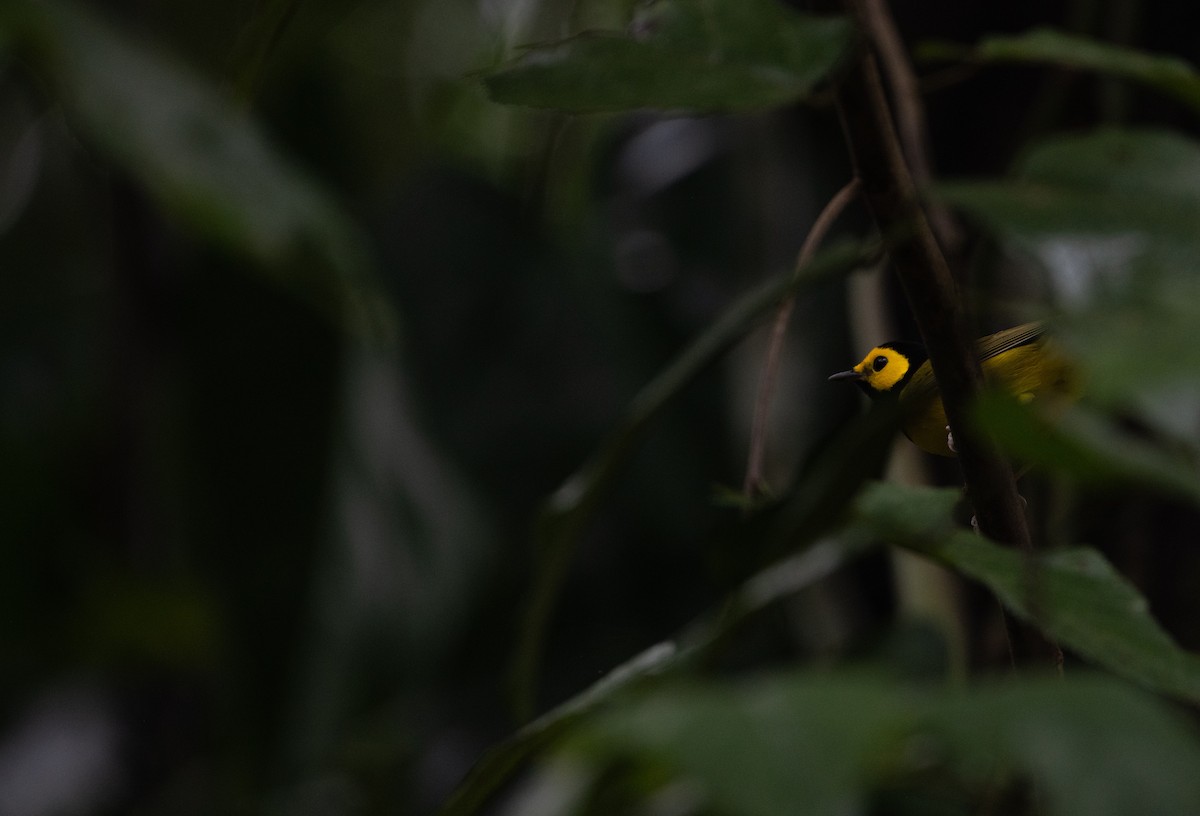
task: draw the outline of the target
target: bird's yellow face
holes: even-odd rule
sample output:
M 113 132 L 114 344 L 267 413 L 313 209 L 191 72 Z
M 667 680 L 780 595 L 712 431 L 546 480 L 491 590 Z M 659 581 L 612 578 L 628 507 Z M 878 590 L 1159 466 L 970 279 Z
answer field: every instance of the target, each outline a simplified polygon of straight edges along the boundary
M 888 392 L 905 379 L 911 368 L 911 363 L 908 357 L 896 349 L 886 346 L 874 347 L 852 370 L 833 375 L 830 379 L 847 379 L 855 381 L 871 392 L 880 393 Z

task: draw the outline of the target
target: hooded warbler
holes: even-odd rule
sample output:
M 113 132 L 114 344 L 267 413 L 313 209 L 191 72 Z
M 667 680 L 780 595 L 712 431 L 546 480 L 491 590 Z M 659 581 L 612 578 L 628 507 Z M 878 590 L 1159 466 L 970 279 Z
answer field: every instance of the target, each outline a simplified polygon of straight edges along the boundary
M 898 399 L 901 425 L 906 436 L 921 449 L 940 456 L 954 456 L 948 442 L 947 423 L 936 381 L 924 346 L 918 343 L 890 342 L 873 348 L 853 369 L 832 375 L 829 381 L 852 380 L 873 400 Z M 1048 343 L 1041 323 L 1028 323 L 978 339 L 976 348 L 985 381 L 1015 395 L 1023 402 L 1040 396 L 1057 403 L 1072 398 L 1076 389 L 1072 366 Z

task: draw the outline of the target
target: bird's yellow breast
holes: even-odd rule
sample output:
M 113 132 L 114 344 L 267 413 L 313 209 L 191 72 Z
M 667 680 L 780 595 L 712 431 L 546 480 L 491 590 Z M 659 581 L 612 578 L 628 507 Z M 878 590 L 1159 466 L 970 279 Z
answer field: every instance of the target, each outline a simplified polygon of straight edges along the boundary
M 1077 395 L 1077 381 L 1072 368 L 1066 360 L 1039 340 L 1004 351 L 980 362 L 985 380 L 988 384 L 1013 394 L 1023 401 L 1037 399 L 1055 405 L 1063 403 Z M 905 434 L 920 448 L 935 455 L 954 456 L 947 443 L 947 422 L 940 396 L 936 390 L 930 390 L 912 397 L 902 391 L 900 400 Z

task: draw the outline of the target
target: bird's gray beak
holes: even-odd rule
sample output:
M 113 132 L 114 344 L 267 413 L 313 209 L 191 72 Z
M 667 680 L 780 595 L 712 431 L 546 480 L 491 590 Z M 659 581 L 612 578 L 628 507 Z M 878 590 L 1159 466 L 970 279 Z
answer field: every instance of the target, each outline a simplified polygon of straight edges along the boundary
M 852 369 L 834 374 L 828 377 L 828 381 L 853 380 L 859 380 L 863 379 L 863 375 L 859 372 Z

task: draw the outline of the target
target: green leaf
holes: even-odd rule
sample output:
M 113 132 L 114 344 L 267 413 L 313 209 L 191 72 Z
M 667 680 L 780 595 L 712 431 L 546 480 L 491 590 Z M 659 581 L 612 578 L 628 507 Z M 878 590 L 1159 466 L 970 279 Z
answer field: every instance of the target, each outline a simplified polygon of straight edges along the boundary
M 1121 430 L 1101 415 L 1082 407 L 1073 408 L 1054 420 L 1045 417 L 1032 405 L 1019 403 L 1003 395 L 990 394 L 982 396 L 976 408 L 976 416 L 984 429 L 1009 453 L 1024 463 L 1067 475 L 1081 483 L 1108 486 L 1123 485 L 1139 491 L 1154 490 L 1200 504 L 1200 474 L 1192 463 L 1173 452 L 1160 449 L 1144 438 L 1137 438 Z
M 959 803 L 947 812 L 982 812 L 995 805 L 997 787 L 1026 777 L 1034 782 L 1042 813 L 1075 816 L 1194 813 L 1200 805 L 1200 779 L 1194 772 L 1200 747 L 1181 719 L 1147 696 L 1115 682 L 1091 677 L 998 684 L 959 694 L 936 694 L 861 675 L 834 675 L 776 675 L 739 683 L 710 682 L 669 685 L 598 718 L 572 746 L 575 753 L 593 761 L 633 763 L 684 784 L 709 810 L 741 816 L 774 816 L 791 813 L 819 816 L 867 812 L 886 790 L 908 805 L 899 812 L 926 812 L 930 802 Z
M 853 30 L 847 20 L 799 14 L 774 0 L 660 0 L 641 11 L 626 32 L 586 32 L 558 42 L 532 47 L 511 63 L 488 74 L 485 79 L 490 96 L 498 102 L 582 113 L 650 108 L 701 111 L 737 111 L 781 106 L 807 95 L 836 66 L 852 42 Z
M 1130 410 L 1193 386 L 1200 371 L 1200 348 L 1191 340 L 1200 318 L 1200 278 L 1194 274 L 1195 258 L 1200 251 L 1200 190 L 1189 181 L 1200 175 L 1200 143 L 1169 132 L 1103 129 L 1089 134 L 1057 138 L 1037 146 L 1018 162 L 1013 180 L 962 182 L 940 185 L 935 194 L 974 215 L 1041 263 L 1066 310 L 1055 322 L 1060 342 L 1083 369 L 1087 397 L 1101 404 Z M 1200 438 L 1200 428 L 1191 428 L 1192 435 Z
M 968 772 L 972 766 L 983 768 L 998 756 L 1003 765 L 1021 770 L 1036 780 L 1045 812 L 1067 816 L 1123 816 L 1127 814 L 1167 814 L 1194 811 L 1200 791 L 1196 774 L 1186 769 L 1200 749 L 1194 732 L 1180 715 L 1147 696 L 1114 681 L 1083 675 L 1060 680 L 1047 678 L 1032 682 L 998 684 L 932 704 L 930 731 L 959 756 L 959 764 Z
M 823 580 L 872 547 L 872 543 L 860 537 L 849 536 L 841 539 L 828 539 L 774 565 L 748 580 L 717 612 L 690 625 L 678 640 L 659 643 L 618 667 L 587 690 L 552 709 L 485 754 L 439 811 L 440 816 L 465 816 L 477 812 L 536 753 L 579 726 L 589 716 L 635 688 L 640 688 L 660 678 L 695 666 L 720 647 L 727 635 L 754 615 Z
M 337 318 L 374 337 L 390 333 L 388 312 L 374 279 L 361 234 L 336 204 L 273 147 L 246 113 L 235 108 L 199 77 L 118 33 L 81 7 L 63 2 L 9 0 L 0 12 L 0 35 L 6 34 L 35 71 L 50 79 L 74 129 L 87 144 L 141 185 L 159 205 L 199 235 L 274 272 L 311 302 L 334 311 Z
M 1148 130 L 1101 129 L 1091 133 L 1050 139 L 1029 151 L 1016 163 L 1013 180 L 951 182 L 938 185 L 934 193 L 949 203 L 964 208 L 998 230 L 1036 247 L 1037 241 L 1060 234 L 1105 236 L 1130 236 L 1131 245 L 1123 253 L 1124 259 L 1152 251 L 1151 239 L 1192 249 L 1200 239 L 1195 229 L 1200 213 L 1200 191 L 1187 180 L 1200 170 L 1200 144 L 1175 133 Z
M 1200 658 L 1181 649 L 1151 616 L 1145 599 L 1098 552 L 1084 547 L 1048 552 L 1029 563 L 1017 552 L 982 540 L 963 531 L 936 548 L 920 548 L 959 571 L 989 586 L 1019 617 L 1042 628 L 1064 646 L 1116 674 L 1142 685 L 1195 703 L 1200 701 Z
M 879 694 L 879 689 L 846 679 L 840 683 L 773 678 L 730 688 L 715 684 L 682 685 L 615 711 L 600 719 L 585 737 L 586 750 L 662 765 L 696 786 L 718 812 L 750 816 L 776 816 L 781 813 L 803 813 L 817 816 L 864 812 L 867 797 L 865 760 L 888 742 L 887 729 L 903 721 L 905 702 L 899 693 Z
M 972 54 L 981 61 L 1050 63 L 1070 68 L 1089 70 L 1136 80 L 1175 98 L 1200 111 L 1200 75 L 1190 63 L 1176 57 L 1153 54 L 1047 28 L 1038 28 L 1016 36 L 996 36 L 982 40 Z
M 929 541 L 939 541 L 957 532 L 954 511 L 963 499 L 962 491 L 954 489 L 917 488 L 877 482 L 868 485 L 855 500 L 855 518 L 873 534 L 886 542 L 902 546 L 917 545 Z
M 1087 134 L 1049 140 L 1023 156 L 1014 169 L 1019 177 L 1047 184 L 1054 184 L 1104 195 L 1133 195 L 1146 194 L 1195 207 L 1200 200 L 1200 192 L 1182 173 L 1200 171 L 1200 148 L 1194 140 L 1168 131 L 1103 128 Z
M 1063 646 L 1115 674 L 1149 688 L 1200 704 L 1200 658 L 1181 649 L 1150 615 L 1146 601 L 1098 552 L 1085 548 L 1052 551 L 1029 557 L 1014 549 L 1000 546 L 952 525 L 948 516 L 959 491 L 876 484 L 866 490 L 858 504 L 858 517 L 882 539 L 933 558 L 988 587 L 1018 616 L 1043 630 Z

